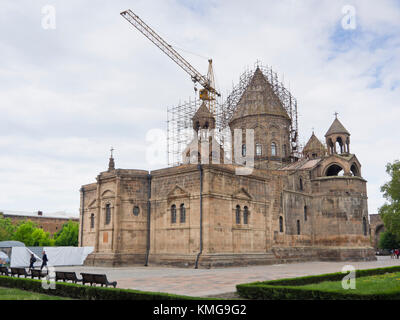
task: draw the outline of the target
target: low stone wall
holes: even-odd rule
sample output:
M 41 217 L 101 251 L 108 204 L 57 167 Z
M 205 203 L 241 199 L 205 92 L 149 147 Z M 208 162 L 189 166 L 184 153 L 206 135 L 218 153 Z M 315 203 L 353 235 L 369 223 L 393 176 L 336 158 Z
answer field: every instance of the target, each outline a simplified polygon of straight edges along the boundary
M 90 253 L 87 257 L 84 263 L 85 266 L 95 266 L 114 267 L 119 266 L 144 265 L 146 259 L 145 254 L 130 254 L 108 253 Z
M 214 268 L 244 266 L 255 265 L 265 265 L 314 261 L 375 261 L 376 259 L 374 248 L 323 247 L 296 247 L 284 248 L 280 247 L 278 248 L 272 248 L 270 252 L 262 253 L 234 254 L 204 254 L 200 255 L 198 263 L 198 268 Z M 85 265 L 92 266 L 124 266 L 145 265 L 146 258 L 145 254 L 124 254 L 102 253 L 91 253 L 85 261 Z M 197 254 L 184 255 L 168 254 L 149 254 L 148 266 L 167 266 L 174 267 L 193 268 L 195 265 Z

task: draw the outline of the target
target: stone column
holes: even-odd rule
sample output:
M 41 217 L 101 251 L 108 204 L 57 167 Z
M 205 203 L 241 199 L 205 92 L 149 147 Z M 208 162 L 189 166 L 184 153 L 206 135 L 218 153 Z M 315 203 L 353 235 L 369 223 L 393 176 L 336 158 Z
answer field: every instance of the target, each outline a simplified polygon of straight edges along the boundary
M 80 190 L 80 213 L 79 236 L 78 245 L 79 247 L 83 246 L 83 235 L 84 213 L 84 190 L 83 186 Z
M 95 241 L 95 245 L 94 252 L 98 252 L 99 250 L 99 231 L 100 225 L 101 207 L 100 188 L 100 177 L 97 177 L 97 201 L 97 213 L 95 219 L 95 228 L 96 232 Z
M 121 198 L 120 200 L 121 194 L 120 190 L 121 188 L 121 177 L 117 176 L 116 179 L 116 191 L 114 208 L 113 217 L 113 235 L 112 252 L 114 253 L 118 252 L 119 248 L 120 236 L 120 231 L 119 224 L 121 209 Z

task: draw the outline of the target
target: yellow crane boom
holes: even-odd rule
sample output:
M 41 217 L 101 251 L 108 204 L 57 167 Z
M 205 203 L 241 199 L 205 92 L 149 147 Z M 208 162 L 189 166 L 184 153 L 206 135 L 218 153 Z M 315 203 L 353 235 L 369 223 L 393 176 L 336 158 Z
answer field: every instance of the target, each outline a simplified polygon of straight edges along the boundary
M 120 13 L 121 15 L 161 50 L 185 71 L 190 75 L 193 82 L 198 83 L 204 88 L 200 90 L 200 99 L 204 101 L 208 101 L 210 111 L 214 113 L 214 103 L 211 101 L 215 100 L 215 95 L 221 96 L 214 87 L 214 79 L 211 59 L 208 60 L 209 64 L 208 75 L 206 77 L 201 74 L 188 62 L 169 44 L 160 36 L 137 15 L 130 10 L 127 10 Z

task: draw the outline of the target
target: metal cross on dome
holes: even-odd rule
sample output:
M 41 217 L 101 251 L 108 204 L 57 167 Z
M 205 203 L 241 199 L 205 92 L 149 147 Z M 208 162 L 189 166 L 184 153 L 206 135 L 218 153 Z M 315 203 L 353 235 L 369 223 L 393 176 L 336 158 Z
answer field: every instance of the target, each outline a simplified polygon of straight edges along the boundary
M 336 112 L 334 113 L 336 120 L 337 118 L 338 112 Z
M 115 150 L 112 146 L 110 150 L 111 152 L 111 159 L 113 156 L 113 151 Z

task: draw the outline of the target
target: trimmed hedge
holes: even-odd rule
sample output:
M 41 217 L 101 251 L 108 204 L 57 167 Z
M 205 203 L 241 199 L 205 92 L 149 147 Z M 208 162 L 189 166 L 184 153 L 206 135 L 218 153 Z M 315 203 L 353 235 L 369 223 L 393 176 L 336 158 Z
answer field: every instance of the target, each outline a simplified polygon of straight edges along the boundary
M 339 272 L 338 273 L 324 274 L 320 275 L 276 280 L 250 283 L 246 284 L 240 284 L 236 286 L 238 294 L 242 297 L 250 299 L 275 300 L 337 300 L 348 300 L 381 300 L 400 299 L 400 290 L 392 290 L 384 293 L 374 294 L 370 294 L 352 293 L 352 289 L 345 292 L 338 292 L 326 291 L 297 287 L 300 286 L 318 283 L 326 281 L 341 281 L 346 274 Z M 360 270 L 356 270 L 356 278 L 389 273 L 400 272 L 400 266 L 381 268 Z
M 18 278 L 7 276 L 0 276 L 0 287 L 16 288 L 34 292 L 57 296 L 70 297 L 68 298 L 87 300 L 200 300 L 214 300 L 210 299 L 163 293 L 142 291 L 127 289 L 100 287 L 61 282 L 55 282 L 55 289 L 43 289 L 41 280 L 25 278 Z

